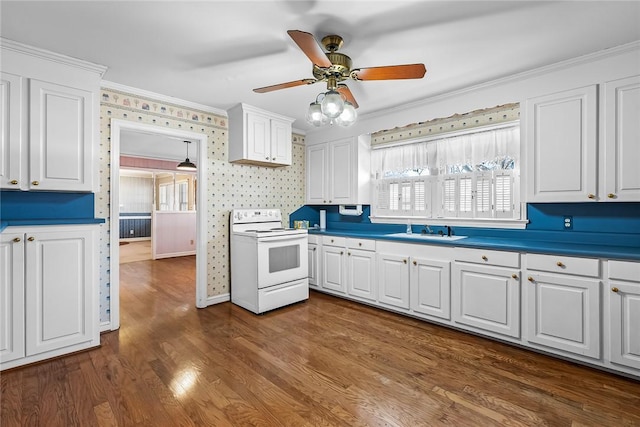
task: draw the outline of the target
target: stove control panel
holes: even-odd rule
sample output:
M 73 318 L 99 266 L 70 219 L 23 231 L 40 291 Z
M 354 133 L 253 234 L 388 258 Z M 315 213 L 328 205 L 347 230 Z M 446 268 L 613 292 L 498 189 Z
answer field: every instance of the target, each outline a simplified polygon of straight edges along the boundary
M 279 209 L 236 209 L 232 211 L 231 217 L 233 223 L 249 223 L 266 222 L 281 221 L 282 217 L 281 213 Z

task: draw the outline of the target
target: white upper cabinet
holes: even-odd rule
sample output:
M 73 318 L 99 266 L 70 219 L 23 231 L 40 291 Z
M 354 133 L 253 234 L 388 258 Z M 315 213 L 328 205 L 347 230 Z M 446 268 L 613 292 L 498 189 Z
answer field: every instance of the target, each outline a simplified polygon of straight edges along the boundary
M 6 189 L 67 191 L 98 191 L 97 169 L 98 121 L 100 79 L 106 68 L 2 39 L 2 67 L 0 93 L 0 187 Z
M 640 75 L 628 78 L 607 82 L 603 86 L 603 112 L 604 120 L 603 125 L 604 181 L 603 185 L 604 191 L 600 196 L 608 201 L 640 201 L 640 169 L 638 165 L 640 158 Z
M 370 204 L 371 198 L 370 159 L 370 140 L 367 134 L 362 136 L 313 145 L 307 147 L 306 169 L 307 179 L 307 204 L 347 205 Z
M 597 85 L 585 87 L 551 94 L 527 100 L 526 138 L 528 174 L 527 191 L 528 202 L 581 202 L 597 199 Z
M 628 202 L 640 202 L 640 170 L 637 166 L 640 152 L 640 75 L 529 99 L 526 104 L 527 189 L 528 202 L 583 202 L 587 201 Z
M 93 121 L 92 96 L 91 92 L 31 79 L 29 87 L 30 98 L 29 107 L 30 138 L 29 165 L 29 189 L 35 190 L 39 189 L 68 191 L 72 189 L 79 191 L 92 191 L 92 161 L 93 145 L 91 128 L 84 125 Z
M 0 184 L 1 188 L 19 188 L 21 177 L 22 162 L 21 159 L 22 153 L 23 117 L 22 113 L 23 93 L 23 80 L 20 76 L 2 72 L 0 76 L 0 153 L 2 157 L 0 164 Z
M 272 113 L 244 104 L 239 104 L 228 111 L 229 121 L 229 162 L 252 164 L 266 166 L 287 166 L 292 164 L 292 127 L 293 119 Z

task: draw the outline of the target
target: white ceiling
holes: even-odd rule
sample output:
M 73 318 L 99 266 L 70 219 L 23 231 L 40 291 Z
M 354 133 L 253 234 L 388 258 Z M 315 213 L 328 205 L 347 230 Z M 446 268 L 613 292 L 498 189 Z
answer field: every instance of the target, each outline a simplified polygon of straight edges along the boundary
M 180 1 L 2 1 L 0 5 L 0 33 L 3 37 L 108 66 L 105 80 L 227 110 L 240 101 L 295 118 L 294 129 L 310 130 L 303 118 L 308 106 L 325 87 L 322 83 L 261 94 L 251 92 L 254 88 L 311 77 L 311 63 L 285 32 L 291 28 L 313 33 L 318 41 L 326 34 L 337 33 L 346 40 L 341 52 L 352 57 L 354 68 L 424 62 L 428 71 L 422 80 L 347 82 L 360 106 L 358 114 L 362 115 L 627 43 L 640 39 L 640 1 L 634 1 L 322 1 Z

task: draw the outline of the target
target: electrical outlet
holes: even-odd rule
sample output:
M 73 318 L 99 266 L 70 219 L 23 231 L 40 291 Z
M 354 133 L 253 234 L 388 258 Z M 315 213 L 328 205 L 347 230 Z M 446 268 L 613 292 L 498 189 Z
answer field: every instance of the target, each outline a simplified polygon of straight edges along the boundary
M 194 239 L 190 240 L 190 244 L 193 245 L 194 244 L 194 240 L 192 240 Z
M 564 216 L 564 229 L 567 230 L 571 230 L 573 227 L 573 220 L 572 216 Z
M 134 234 L 134 230 L 132 228 L 130 231 L 130 235 L 133 235 Z

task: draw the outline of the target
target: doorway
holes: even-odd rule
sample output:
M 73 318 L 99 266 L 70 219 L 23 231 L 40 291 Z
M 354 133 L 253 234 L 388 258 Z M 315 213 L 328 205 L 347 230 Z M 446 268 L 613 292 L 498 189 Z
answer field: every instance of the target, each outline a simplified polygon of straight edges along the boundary
M 120 205 L 120 191 L 119 186 L 121 143 L 124 132 L 136 132 L 167 139 L 173 139 L 178 149 L 184 149 L 183 141 L 190 141 L 198 158 L 196 199 L 200 201 L 206 201 L 207 138 L 204 134 L 173 129 L 168 129 L 156 126 L 117 119 L 111 119 L 111 155 L 110 186 L 111 194 L 110 201 L 111 205 L 110 214 L 110 330 L 117 330 L 120 325 L 120 277 L 120 268 L 118 260 L 120 259 L 120 223 L 119 219 Z M 207 306 L 207 276 L 206 272 L 207 238 L 206 224 L 207 212 L 206 202 L 198 203 L 198 208 L 196 212 L 196 299 L 195 304 L 199 309 Z M 145 147 L 140 148 L 151 152 L 162 149 L 154 145 L 153 148 Z

